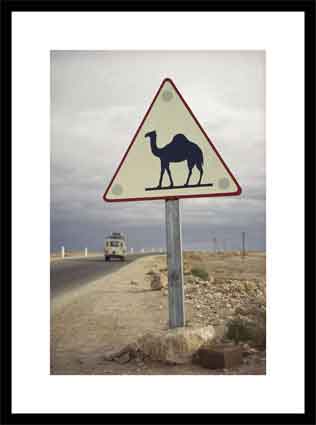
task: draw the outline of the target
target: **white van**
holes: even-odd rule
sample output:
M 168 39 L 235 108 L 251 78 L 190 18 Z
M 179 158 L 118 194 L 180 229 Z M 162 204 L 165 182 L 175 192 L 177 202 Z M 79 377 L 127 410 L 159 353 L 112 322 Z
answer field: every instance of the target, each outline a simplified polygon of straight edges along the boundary
M 104 255 L 105 261 L 108 261 L 112 259 L 110 258 L 119 258 L 122 262 L 123 260 L 124 262 L 127 251 L 127 247 L 126 240 L 125 236 L 121 233 L 119 233 L 113 232 L 111 235 L 105 238 L 104 247 Z

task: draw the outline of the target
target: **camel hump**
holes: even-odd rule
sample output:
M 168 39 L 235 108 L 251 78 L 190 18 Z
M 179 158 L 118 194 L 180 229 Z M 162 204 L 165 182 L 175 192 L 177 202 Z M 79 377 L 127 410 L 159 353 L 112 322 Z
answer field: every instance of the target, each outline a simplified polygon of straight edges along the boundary
M 183 142 L 187 142 L 189 141 L 185 135 L 180 133 L 178 134 L 177 134 L 173 137 L 172 142 L 177 142 L 175 143 Z

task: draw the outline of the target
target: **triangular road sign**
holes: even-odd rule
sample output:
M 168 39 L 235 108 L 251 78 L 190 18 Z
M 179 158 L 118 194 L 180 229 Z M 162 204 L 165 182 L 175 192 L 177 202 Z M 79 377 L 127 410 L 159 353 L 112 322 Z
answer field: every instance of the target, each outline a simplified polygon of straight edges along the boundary
M 161 199 L 226 196 L 232 196 L 241 194 L 241 189 L 236 179 L 228 168 L 187 104 L 173 82 L 169 79 L 165 79 L 162 83 L 136 133 L 103 196 L 105 201 L 114 202 Z

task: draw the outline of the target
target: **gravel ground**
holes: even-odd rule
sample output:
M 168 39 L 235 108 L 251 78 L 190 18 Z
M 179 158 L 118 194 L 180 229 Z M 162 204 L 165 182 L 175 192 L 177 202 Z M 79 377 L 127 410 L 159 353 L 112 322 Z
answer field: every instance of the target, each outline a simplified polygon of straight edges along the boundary
M 148 360 L 133 359 L 127 362 L 109 361 L 104 360 L 103 353 L 108 350 L 132 343 L 145 333 L 168 328 L 168 300 L 166 289 L 152 291 L 150 287 L 152 273 L 166 275 L 166 260 L 164 256 L 152 256 L 141 258 L 114 273 L 69 293 L 55 297 L 51 302 L 51 374 L 222 374 L 265 374 L 265 347 L 256 347 L 244 342 L 244 357 L 242 366 L 229 370 L 209 370 L 195 364 L 177 365 L 168 365 Z M 265 312 L 265 253 L 251 253 L 243 259 L 235 253 L 219 254 L 193 252 L 184 254 L 186 320 L 190 326 L 200 326 L 211 324 L 220 329 L 228 322 L 237 318 L 253 320 L 258 311 Z M 192 273 L 195 268 L 202 269 L 208 273 L 208 278 L 198 278 Z

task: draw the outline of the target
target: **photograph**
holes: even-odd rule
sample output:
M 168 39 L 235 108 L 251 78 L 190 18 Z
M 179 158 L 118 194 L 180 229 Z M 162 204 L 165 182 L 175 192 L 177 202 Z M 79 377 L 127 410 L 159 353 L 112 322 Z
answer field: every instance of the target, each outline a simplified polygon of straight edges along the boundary
M 260 50 L 50 50 L 50 375 L 266 375 L 266 218 L 266 51 Z
M 315 311 L 315 0 L 291 0 L 176 2 L 73 1 L 23 2 L 4 0 L 1 4 L 1 173 L 2 228 L 1 284 L 1 424 L 105 424 L 221 424 L 315 424 Z

